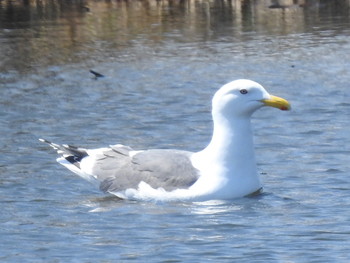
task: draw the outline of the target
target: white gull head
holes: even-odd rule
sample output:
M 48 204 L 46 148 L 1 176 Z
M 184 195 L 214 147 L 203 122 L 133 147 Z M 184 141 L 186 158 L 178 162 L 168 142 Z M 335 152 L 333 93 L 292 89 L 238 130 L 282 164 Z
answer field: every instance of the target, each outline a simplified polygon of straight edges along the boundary
M 221 87 L 215 94 L 212 101 L 212 112 L 214 120 L 217 118 L 222 117 L 230 120 L 230 119 L 243 117 L 244 118 L 249 118 L 252 113 L 264 105 L 261 100 L 270 98 L 270 96 L 263 87 L 259 84 L 255 82 L 250 80 L 241 79 L 239 80 L 233 81 Z

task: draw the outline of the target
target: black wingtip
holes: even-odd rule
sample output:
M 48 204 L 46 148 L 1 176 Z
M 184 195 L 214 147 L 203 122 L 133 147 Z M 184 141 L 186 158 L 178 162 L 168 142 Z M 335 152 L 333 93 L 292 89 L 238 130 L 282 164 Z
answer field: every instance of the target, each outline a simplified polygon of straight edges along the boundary
M 100 78 L 104 77 L 104 75 L 93 70 L 90 70 L 90 74 L 91 72 L 95 77 L 96 78 Z
M 54 143 L 52 143 L 52 142 L 45 139 L 39 138 L 38 140 L 41 142 L 48 144 L 49 146 L 56 150 L 59 150 L 61 148 L 60 145 L 58 145 Z
M 45 139 L 39 138 L 38 140 L 41 142 L 45 143 L 50 145 L 50 146 L 55 148 L 57 145 L 56 145 L 50 141 L 49 141 Z

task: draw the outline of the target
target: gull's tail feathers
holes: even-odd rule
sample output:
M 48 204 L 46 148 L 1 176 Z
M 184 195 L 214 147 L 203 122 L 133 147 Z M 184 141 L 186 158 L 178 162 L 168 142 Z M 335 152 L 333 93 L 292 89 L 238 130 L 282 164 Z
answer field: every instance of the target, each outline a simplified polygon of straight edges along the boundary
M 39 139 L 39 142 L 40 141 L 47 144 L 57 151 L 57 152 L 60 156 L 61 157 L 57 158 L 57 162 L 64 166 L 84 179 L 91 182 L 95 184 L 96 182 L 96 177 L 91 174 L 87 173 L 86 171 L 82 170 L 81 163 L 83 159 L 89 156 L 86 149 L 73 146 L 64 144 L 60 145 L 52 142 L 45 139 Z
M 87 150 L 85 149 L 69 145 L 64 144 L 62 145 L 56 144 L 44 139 L 39 139 L 39 141 L 46 143 L 50 146 L 57 151 L 57 153 L 63 157 L 69 162 L 79 167 L 80 169 L 79 165 L 82 159 L 88 156 Z

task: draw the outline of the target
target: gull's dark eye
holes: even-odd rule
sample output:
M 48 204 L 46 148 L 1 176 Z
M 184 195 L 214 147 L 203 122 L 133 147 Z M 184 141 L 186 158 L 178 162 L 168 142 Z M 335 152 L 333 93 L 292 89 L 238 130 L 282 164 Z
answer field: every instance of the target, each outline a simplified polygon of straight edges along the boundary
M 247 94 L 249 92 L 245 89 L 241 89 L 240 92 L 242 94 Z

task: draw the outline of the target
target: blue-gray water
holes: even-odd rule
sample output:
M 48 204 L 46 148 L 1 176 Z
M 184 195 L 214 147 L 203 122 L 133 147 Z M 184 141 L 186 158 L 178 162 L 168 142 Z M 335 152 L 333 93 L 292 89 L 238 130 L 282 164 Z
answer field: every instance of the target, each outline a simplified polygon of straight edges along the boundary
M 348 1 L 302 1 L 306 5 L 283 8 L 268 8 L 270 1 L 201 1 L 183 2 L 151 1 L 88 1 L 84 3 L 63 1 L 22 2 L 16 1 L 0 2 L 0 137 L 0 234 L 1 238 L 0 257 L 1 262 L 306 262 L 348 262 L 350 258 L 350 131 L 350 14 Z M 289 99 L 294 110 L 286 112 L 265 108 L 256 113 L 253 118 L 257 159 L 264 186 L 264 195 L 223 202 L 187 203 L 159 203 L 124 201 L 105 195 L 55 162 L 56 153 L 36 140 L 41 137 L 60 143 L 67 143 L 92 148 L 121 143 L 137 148 L 175 148 L 195 151 L 207 146 L 211 132 L 210 100 L 213 93 L 223 84 L 236 78 L 248 78 L 259 82 L 271 93 Z M 96 80 L 89 72 L 91 68 L 107 76 Z

